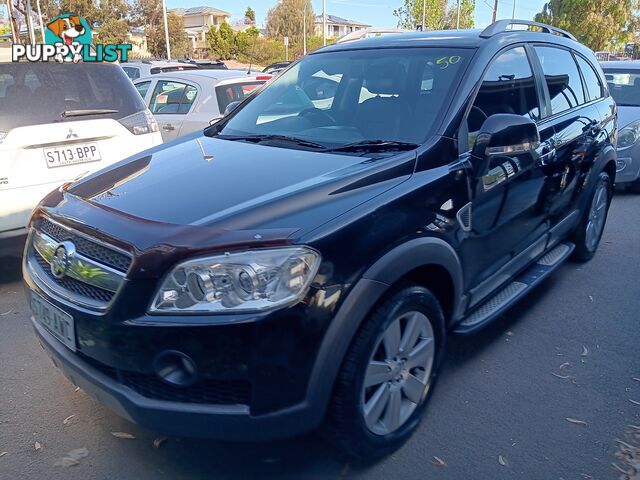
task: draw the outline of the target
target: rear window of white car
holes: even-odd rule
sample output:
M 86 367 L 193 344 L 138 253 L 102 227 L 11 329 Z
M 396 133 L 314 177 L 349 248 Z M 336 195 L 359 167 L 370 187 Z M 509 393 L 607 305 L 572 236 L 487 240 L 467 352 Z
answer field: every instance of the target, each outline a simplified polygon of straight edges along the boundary
M 90 63 L 66 64 L 48 63 L 0 63 L 0 131 L 8 131 L 15 127 L 88 119 L 109 118 L 118 120 L 145 109 L 144 102 L 121 68 L 117 65 Z M 102 110 L 102 113 L 84 114 L 96 110 Z
M 254 82 L 244 82 L 232 84 L 220 85 L 216 87 L 216 95 L 218 100 L 218 104 L 220 112 L 223 113 L 230 102 L 242 100 L 258 87 L 265 83 L 264 81 L 256 81 Z

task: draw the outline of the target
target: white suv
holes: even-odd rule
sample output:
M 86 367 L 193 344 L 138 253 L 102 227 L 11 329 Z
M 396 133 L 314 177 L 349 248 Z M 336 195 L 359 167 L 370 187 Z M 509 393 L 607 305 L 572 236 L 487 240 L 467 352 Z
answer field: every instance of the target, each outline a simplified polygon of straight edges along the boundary
M 0 63 L 0 255 L 8 253 L 26 232 L 25 226 L 32 210 L 45 195 L 65 182 L 94 171 L 161 143 L 158 125 L 120 66 L 113 64 Z

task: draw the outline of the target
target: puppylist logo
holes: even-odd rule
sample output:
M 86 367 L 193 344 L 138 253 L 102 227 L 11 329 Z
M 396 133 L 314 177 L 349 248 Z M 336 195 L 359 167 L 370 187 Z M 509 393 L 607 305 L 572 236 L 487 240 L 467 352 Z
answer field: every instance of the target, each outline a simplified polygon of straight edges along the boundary
M 92 32 L 88 23 L 85 19 L 73 14 L 63 14 L 56 17 L 48 24 L 45 33 L 45 44 L 30 44 L 26 45 L 16 44 L 12 45 L 12 61 L 28 60 L 34 62 L 46 61 L 69 62 L 76 63 L 80 61 L 89 62 L 114 62 L 118 61 L 127 62 L 128 54 L 132 47 L 132 44 L 92 44 Z

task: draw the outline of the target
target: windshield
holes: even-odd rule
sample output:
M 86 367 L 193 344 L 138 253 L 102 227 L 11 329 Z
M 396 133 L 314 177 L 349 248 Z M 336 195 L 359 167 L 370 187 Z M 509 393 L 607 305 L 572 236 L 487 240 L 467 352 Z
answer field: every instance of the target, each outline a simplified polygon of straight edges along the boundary
M 636 70 L 604 70 L 610 92 L 617 104 L 621 106 L 640 106 L 640 71 Z
M 110 118 L 117 120 L 146 109 L 143 101 L 131 82 L 120 67 L 116 65 L 93 63 L 61 64 L 51 63 L 0 63 L 0 131 L 8 131 L 15 127 L 78 120 L 77 112 L 84 111 L 82 119 Z M 75 112 L 69 116 L 66 112 Z
M 219 129 L 218 134 L 231 136 L 256 135 L 280 135 L 319 143 L 330 148 L 362 141 L 381 140 L 393 142 L 422 143 L 435 125 L 467 60 L 468 50 L 427 48 L 391 49 L 359 50 L 319 53 L 308 56 L 276 79 Z

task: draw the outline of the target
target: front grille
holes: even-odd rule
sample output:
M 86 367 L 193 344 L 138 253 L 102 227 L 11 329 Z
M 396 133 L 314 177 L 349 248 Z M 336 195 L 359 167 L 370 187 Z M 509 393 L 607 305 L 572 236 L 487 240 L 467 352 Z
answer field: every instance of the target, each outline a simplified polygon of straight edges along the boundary
M 114 295 L 114 293 L 82 282 L 70 277 L 65 277 L 61 279 L 55 278 L 51 273 L 51 269 L 49 263 L 34 249 L 32 249 L 34 258 L 47 276 L 47 280 L 52 283 L 65 290 L 77 295 L 106 303 L 110 302 Z
M 131 257 L 120 252 L 111 249 L 66 229 L 52 222 L 43 217 L 38 223 L 37 228 L 59 242 L 66 241 L 72 241 L 76 248 L 77 252 L 83 255 L 123 273 L 127 272 L 131 263 Z
M 188 387 L 178 387 L 167 384 L 153 374 L 146 374 L 113 368 L 83 354 L 77 353 L 83 360 L 104 374 L 133 390 L 145 397 L 158 400 L 200 404 L 231 405 L 249 405 L 251 391 L 250 382 L 242 380 L 226 380 L 202 379 Z

